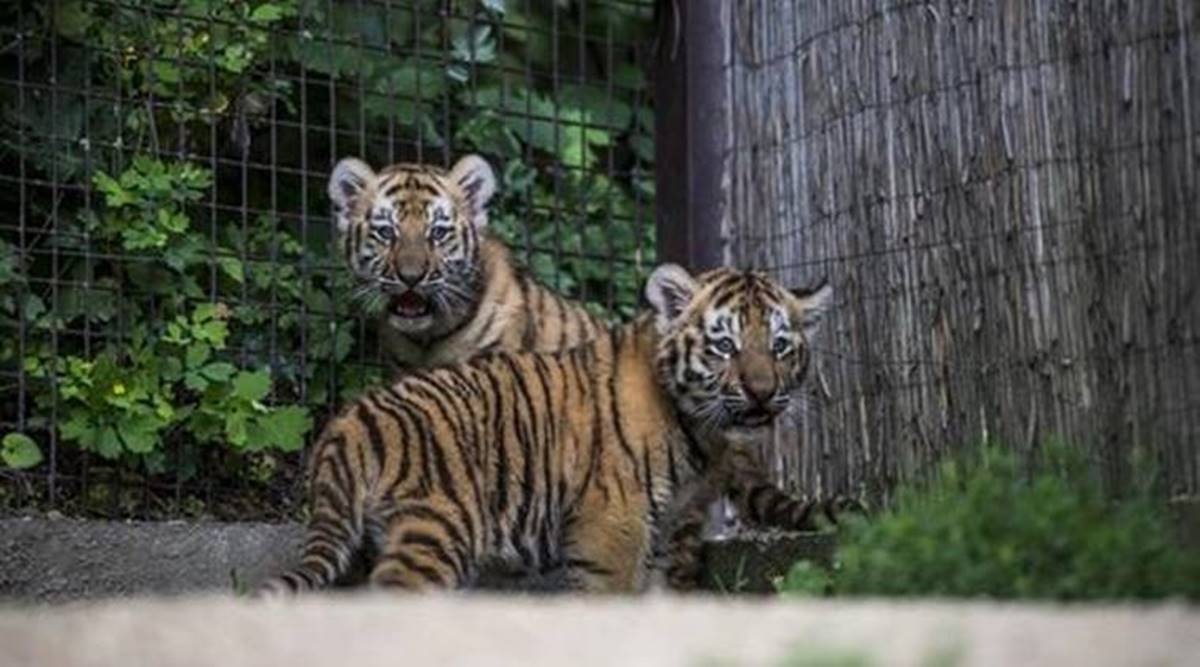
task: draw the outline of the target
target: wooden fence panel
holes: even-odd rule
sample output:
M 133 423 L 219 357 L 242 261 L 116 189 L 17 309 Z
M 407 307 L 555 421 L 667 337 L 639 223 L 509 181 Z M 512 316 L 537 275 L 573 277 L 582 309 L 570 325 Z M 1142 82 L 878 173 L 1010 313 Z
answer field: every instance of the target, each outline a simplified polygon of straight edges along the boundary
M 785 481 L 810 493 L 880 486 L 926 471 L 943 454 L 990 438 L 1027 452 L 1053 437 L 1085 450 L 1115 491 L 1129 482 L 1131 448 L 1145 445 L 1162 461 L 1170 493 L 1195 493 L 1200 485 L 1200 218 L 1200 73 L 1200 4 L 1193 0 L 1065 1 L 762 0 L 727 4 L 731 48 L 725 74 L 730 110 L 728 213 L 723 236 L 733 263 L 762 268 L 793 285 L 828 276 L 840 295 L 818 347 L 819 373 L 792 428 L 778 434 L 774 455 Z

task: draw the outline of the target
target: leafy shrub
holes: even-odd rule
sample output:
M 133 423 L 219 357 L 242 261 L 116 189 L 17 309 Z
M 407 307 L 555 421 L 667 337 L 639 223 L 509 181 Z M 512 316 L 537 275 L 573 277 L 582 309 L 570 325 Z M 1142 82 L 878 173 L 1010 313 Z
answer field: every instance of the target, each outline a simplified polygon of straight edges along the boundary
M 1049 447 L 1042 466 L 1028 475 L 1011 454 L 994 448 L 986 449 L 977 461 L 945 463 L 930 484 L 911 484 L 900 490 L 894 508 L 871 520 L 852 521 L 841 539 L 833 573 L 826 573 L 805 563 L 798 564 L 780 584 L 783 592 L 806 594 L 828 591 L 836 594 L 902 596 L 976 596 L 1070 600 L 1097 599 L 1158 598 L 1175 594 L 1200 597 L 1200 556 L 1185 551 L 1175 543 L 1163 503 L 1145 488 L 1120 501 L 1109 501 L 1077 457 L 1057 447 Z
M 167 440 L 184 440 L 184 450 L 173 463 L 185 479 L 196 469 L 196 446 L 208 444 L 243 452 L 300 450 L 313 423 L 310 410 L 326 398 L 319 393 L 306 403 L 268 407 L 264 402 L 272 391 L 281 399 L 296 397 L 295 375 L 288 365 L 249 353 L 236 365 L 228 350 L 231 339 L 252 351 L 254 331 L 263 323 L 262 309 L 251 305 L 281 291 L 319 313 L 328 309 L 330 285 L 300 280 L 293 267 L 241 260 L 272 245 L 281 260 L 313 261 L 287 233 L 264 234 L 260 227 L 248 238 L 231 228 L 218 240 L 194 228 L 187 208 L 213 183 L 210 171 L 187 163 L 167 163 L 140 155 L 117 177 L 98 170 L 92 181 L 106 200 L 101 213 L 86 209 L 79 212 L 79 226 L 100 254 L 126 258 L 112 266 L 113 275 L 91 281 L 92 287 L 66 289 L 56 309 L 47 307 L 36 294 L 25 294 L 27 315 L 35 331 L 59 330 L 84 322 L 101 330 L 122 320 L 132 321 L 126 337 L 114 338 L 88 356 L 37 342 L 25 351 L 22 370 L 33 380 L 54 381 L 54 390 L 35 393 L 35 402 L 44 416 L 57 406 L 59 438 L 87 452 L 157 473 L 168 470 Z M 328 350 L 330 323 L 314 317 L 308 325 L 308 357 L 313 369 L 325 355 L 344 358 L 352 341 L 348 321 L 334 337 L 341 340 L 340 350 Z M 246 294 L 247 303 L 230 306 L 235 300 L 207 301 L 203 281 Z M 116 300 L 107 287 L 139 288 L 144 299 Z M 284 316 L 275 324 L 276 336 L 299 333 L 297 320 Z

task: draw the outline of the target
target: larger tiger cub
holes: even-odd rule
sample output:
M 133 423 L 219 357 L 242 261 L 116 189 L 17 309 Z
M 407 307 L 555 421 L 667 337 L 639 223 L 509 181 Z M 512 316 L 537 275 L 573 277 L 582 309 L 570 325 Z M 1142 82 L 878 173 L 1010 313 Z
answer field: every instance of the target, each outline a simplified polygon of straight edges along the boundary
M 448 171 L 430 165 L 395 164 L 376 173 L 364 162 L 350 157 L 339 161 L 330 177 L 328 191 L 336 216 L 341 255 L 359 282 L 358 297 L 383 307 L 382 348 L 392 368 L 407 369 L 462 362 L 482 352 L 496 350 L 558 351 L 591 340 L 605 327 L 579 303 L 553 293 L 514 266 L 508 248 L 488 231 L 487 206 L 496 189 L 495 177 L 487 162 L 474 154 L 462 158 Z
M 705 474 L 721 465 L 729 444 L 757 439 L 783 410 L 808 369 L 809 343 L 830 298 L 831 288 L 793 294 L 760 274 L 721 269 L 694 278 L 678 266 L 664 265 L 653 273 L 645 291 L 653 310 L 590 343 L 557 354 L 493 353 L 460 365 L 415 372 L 364 396 L 329 423 L 313 448 L 309 474 L 311 513 L 302 564 L 267 585 L 269 592 L 326 587 L 345 571 L 354 553 L 369 541 L 380 554 L 369 576 L 373 584 L 411 589 L 457 587 L 470 584 L 483 565 L 496 562 L 534 571 L 564 565 L 573 583 L 588 591 L 633 591 L 646 587 L 666 523 L 709 483 Z

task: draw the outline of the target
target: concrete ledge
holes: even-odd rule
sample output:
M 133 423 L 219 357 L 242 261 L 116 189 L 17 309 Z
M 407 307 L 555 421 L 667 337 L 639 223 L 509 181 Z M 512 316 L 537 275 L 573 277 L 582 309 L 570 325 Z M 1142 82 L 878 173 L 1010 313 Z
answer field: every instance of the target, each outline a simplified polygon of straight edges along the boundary
M 0 600 L 60 601 L 117 596 L 232 591 L 238 586 L 252 587 L 293 563 L 299 552 L 304 530 L 299 524 L 157 522 L 125 522 L 38 518 L 0 519 Z M 745 593 L 773 591 L 773 579 L 784 574 L 793 562 L 804 558 L 827 564 L 837 543 L 830 534 L 742 533 L 730 538 L 706 543 L 704 555 L 708 590 Z M 1171 511 L 1181 542 L 1189 548 L 1200 549 L 1200 501 L 1185 499 L 1171 502 Z M 486 577 L 480 587 L 492 590 L 555 591 L 561 588 L 561 577 L 553 573 L 540 578 Z
M 1200 660 L 1200 611 L 1174 605 L 1115 607 L 820 601 L 794 602 L 778 599 L 645 596 L 638 598 L 454 595 L 359 595 L 306 596 L 280 604 L 231 599 L 122 600 L 100 604 L 0 610 L 0 663 L 19 665 L 220 665 L 230 667 L 257 665 L 473 665 L 788 665 L 1022 665 L 1190 665 Z
M 294 560 L 303 533 L 299 524 L 231 524 L 171 522 L 124 522 L 26 518 L 0 520 L 0 598 L 57 602 L 85 598 L 141 594 L 175 594 L 199 591 L 233 591 L 235 581 L 251 583 L 281 571 Z
M 304 529 L 298 524 L 85 521 L 66 519 L 20 518 L 0 520 L 0 599 L 57 602 L 80 599 L 117 596 L 232 591 L 239 587 L 251 587 L 291 565 L 299 554 Z M 771 579 L 800 557 L 828 558 L 834 544 L 829 536 L 748 535 L 706 545 L 712 588 L 727 591 L 769 591 Z M 541 578 L 486 576 L 479 587 L 492 590 L 553 591 L 562 587 L 561 575 L 552 573 Z

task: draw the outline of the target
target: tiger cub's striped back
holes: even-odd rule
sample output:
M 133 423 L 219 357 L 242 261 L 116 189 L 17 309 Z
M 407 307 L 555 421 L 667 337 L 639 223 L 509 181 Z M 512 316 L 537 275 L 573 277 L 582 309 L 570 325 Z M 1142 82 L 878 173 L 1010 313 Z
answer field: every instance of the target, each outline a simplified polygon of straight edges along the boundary
M 331 174 L 328 191 L 337 219 L 340 254 L 360 284 L 356 294 L 372 311 L 382 311 L 381 339 L 386 358 L 393 367 L 404 369 L 462 362 L 482 352 L 501 350 L 558 351 L 590 340 L 604 330 L 604 324 L 579 303 L 552 292 L 515 267 L 509 249 L 488 231 L 487 205 L 496 190 L 495 176 L 484 159 L 468 154 L 447 171 L 431 165 L 395 164 L 377 173 L 357 158 L 342 159 Z
M 829 292 L 793 294 L 760 275 L 720 269 L 695 279 L 676 266 L 657 268 L 646 289 L 654 311 L 575 349 L 555 354 L 494 353 L 460 365 L 417 372 L 361 398 L 328 425 L 315 446 L 310 465 L 311 516 L 302 564 L 267 585 L 273 591 L 324 588 L 345 571 L 354 552 L 369 541 L 379 555 L 370 576 L 373 584 L 414 589 L 471 584 L 482 565 L 498 561 L 534 571 L 564 565 L 572 582 L 587 590 L 631 591 L 646 587 L 665 526 L 680 511 L 733 440 L 757 435 L 781 413 L 807 369 L 807 344 Z

